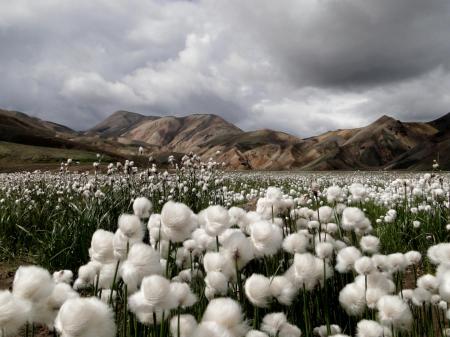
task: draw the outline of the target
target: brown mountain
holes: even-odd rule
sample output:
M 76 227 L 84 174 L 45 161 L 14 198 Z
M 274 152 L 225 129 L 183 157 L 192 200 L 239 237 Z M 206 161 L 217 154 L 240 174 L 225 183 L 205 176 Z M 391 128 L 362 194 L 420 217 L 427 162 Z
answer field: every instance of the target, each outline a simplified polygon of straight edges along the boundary
M 31 117 L 21 112 L 16 111 L 2 110 L 0 108 L 0 141 L 4 141 L 34 145 L 42 145 L 39 143 L 54 145 L 58 147 L 63 145 L 66 141 L 66 137 L 76 134 L 76 132 L 64 126 L 55 123 L 44 121 L 35 117 Z
M 209 115 L 195 114 L 184 117 L 163 117 L 152 120 L 144 120 L 120 136 L 124 138 L 143 142 L 177 152 L 197 152 L 201 150 L 207 142 L 217 137 L 230 137 L 242 133 L 242 130 L 224 120 L 220 117 L 215 115 Z
M 413 169 L 424 170 L 428 169 L 434 159 L 438 160 L 442 168 L 446 169 L 450 169 L 450 112 L 442 117 L 428 123 L 427 124 L 434 128 L 437 132 L 397 158 L 394 162 L 387 165 L 387 169 Z
M 427 123 L 413 122 L 403 122 L 387 116 L 382 117 L 365 127 L 332 131 L 313 137 L 303 139 L 281 132 L 266 129 L 246 132 L 218 116 L 210 114 L 196 114 L 183 117 L 172 117 L 147 116 L 127 111 L 117 111 L 103 121 L 86 132 L 78 133 L 66 127 L 37 119 L 18 112 L 0 110 L 0 140 L 29 144 L 29 136 L 45 138 L 50 146 L 67 148 L 73 144 L 93 150 L 114 153 L 124 157 L 136 154 L 138 146 L 143 146 L 147 154 L 166 156 L 171 153 L 183 153 L 194 152 L 202 156 L 205 160 L 211 157 L 224 162 L 232 169 L 268 169 L 275 170 L 290 169 L 313 170 L 360 169 L 430 169 L 433 159 L 439 159 L 443 168 L 450 169 L 450 160 L 447 155 L 450 148 L 450 113 L 436 120 Z
M 145 116 L 137 113 L 126 111 L 120 110 L 122 111 L 117 111 L 112 114 L 104 120 L 86 132 L 89 134 L 99 134 L 103 136 L 113 137 L 117 137 L 125 132 L 135 125 L 144 120 L 152 120 L 160 117 Z
M 78 154 L 82 151 L 94 157 L 96 153 L 100 152 L 108 155 L 109 157 L 119 159 L 124 158 L 117 155 L 116 151 L 111 151 L 102 147 L 98 147 L 89 142 L 85 141 L 83 136 L 80 142 L 79 133 L 65 126 L 51 122 L 45 121 L 35 117 L 31 117 L 21 112 L 5 110 L 0 109 L 0 142 L 9 149 L 8 144 L 20 144 L 33 146 L 37 149 L 46 148 L 73 150 Z M 47 157 L 38 155 L 29 157 L 29 161 L 47 161 Z M 0 158 L 7 161 L 16 159 L 14 157 L 10 158 L 3 158 L 0 153 Z M 66 158 L 61 158 L 54 156 L 59 161 Z

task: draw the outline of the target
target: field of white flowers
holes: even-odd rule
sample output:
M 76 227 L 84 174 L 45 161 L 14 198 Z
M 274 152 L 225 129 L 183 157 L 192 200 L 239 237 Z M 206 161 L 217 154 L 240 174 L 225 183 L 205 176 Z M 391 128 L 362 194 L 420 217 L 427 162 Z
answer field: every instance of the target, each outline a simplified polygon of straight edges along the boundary
M 17 269 L 10 289 L 0 289 L 0 336 L 41 336 L 43 329 L 56 337 L 164 337 L 249 337 L 350 336 L 365 337 L 450 336 L 450 209 L 450 176 L 437 170 L 427 173 L 366 172 L 316 173 L 223 172 L 215 162 L 202 163 L 194 156 L 186 156 L 168 172 L 157 168 L 137 169 L 131 162 L 102 169 L 98 164 L 90 174 L 69 171 L 70 161 L 57 173 L 21 173 L 0 175 L 0 257 L 3 263 L 23 263 Z

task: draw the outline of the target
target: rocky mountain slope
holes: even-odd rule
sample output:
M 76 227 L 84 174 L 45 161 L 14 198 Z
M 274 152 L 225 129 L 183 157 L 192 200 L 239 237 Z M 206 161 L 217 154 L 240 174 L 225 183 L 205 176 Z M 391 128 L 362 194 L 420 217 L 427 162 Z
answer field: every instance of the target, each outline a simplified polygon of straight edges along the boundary
M 291 169 L 314 170 L 365 169 L 369 170 L 386 169 L 430 169 L 433 159 L 439 159 L 442 167 L 450 169 L 450 113 L 436 120 L 427 123 L 417 122 L 403 122 L 387 116 L 383 116 L 367 126 L 359 128 L 330 131 L 320 135 L 303 139 L 292 135 L 268 129 L 252 131 L 244 131 L 214 114 L 196 114 L 183 117 L 165 116 L 148 116 L 126 111 L 117 111 L 94 127 L 84 132 L 76 132 L 63 126 L 28 116 L 22 113 L 0 110 L 0 140 L 19 143 L 30 144 L 29 138 L 47 140 L 38 145 L 67 148 L 73 146 L 112 153 L 122 156 L 135 155 L 139 146 L 145 147 L 145 155 L 159 156 L 174 153 L 179 154 L 193 152 L 202 156 L 205 160 L 211 157 L 223 162 L 231 169 L 256 169 L 279 170 Z

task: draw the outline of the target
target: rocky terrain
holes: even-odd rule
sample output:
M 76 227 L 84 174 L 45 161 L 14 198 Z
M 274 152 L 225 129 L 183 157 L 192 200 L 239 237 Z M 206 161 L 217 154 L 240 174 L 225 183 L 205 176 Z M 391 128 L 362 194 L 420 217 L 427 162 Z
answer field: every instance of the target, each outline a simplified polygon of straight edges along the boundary
M 249 131 L 245 131 L 214 114 L 196 114 L 183 117 L 165 116 L 148 116 L 126 111 L 117 111 L 89 130 L 78 132 L 64 126 L 32 117 L 20 112 L 0 110 L 0 141 L 4 142 L 105 153 L 112 158 L 118 159 L 137 154 L 137 150 L 141 145 L 145 150 L 145 155 L 156 157 L 194 152 L 206 159 L 213 157 L 217 160 L 225 162 L 229 169 L 252 169 L 275 170 L 297 169 L 306 170 L 336 170 L 421 169 L 430 169 L 433 159 L 439 160 L 442 168 L 450 169 L 450 160 L 448 155 L 450 148 L 450 113 L 436 120 L 428 122 L 403 122 L 387 116 L 383 116 L 365 127 L 332 131 L 313 137 L 301 138 L 286 133 L 268 129 Z

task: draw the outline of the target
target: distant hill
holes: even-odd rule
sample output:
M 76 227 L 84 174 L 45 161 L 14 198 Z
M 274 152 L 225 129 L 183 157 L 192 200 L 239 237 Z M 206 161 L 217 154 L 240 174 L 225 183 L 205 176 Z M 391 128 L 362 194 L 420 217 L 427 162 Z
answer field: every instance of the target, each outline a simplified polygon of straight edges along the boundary
M 301 138 L 286 133 L 268 129 L 252 131 L 244 131 L 215 114 L 195 114 L 183 117 L 165 116 L 147 116 L 127 111 L 117 111 L 86 132 L 77 132 L 64 126 L 34 118 L 20 112 L 0 110 L 0 141 L 57 148 L 98 151 L 117 158 L 123 158 L 137 154 L 138 147 L 144 147 L 146 155 L 160 156 L 172 153 L 180 154 L 192 152 L 199 154 L 206 160 L 211 157 L 223 162 L 231 169 L 257 169 L 280 170 L 290 169 L 313 170 L 343 170 L 364 169 L 368 170 L 389 169 L 430 169 L 433 159 L 439 159 L 443 168 L 450 169 L 450 113 L 431 122 L 403 122 L 388 116 L 383 116 L 365 127 L 330 131 L 314 137 Z

